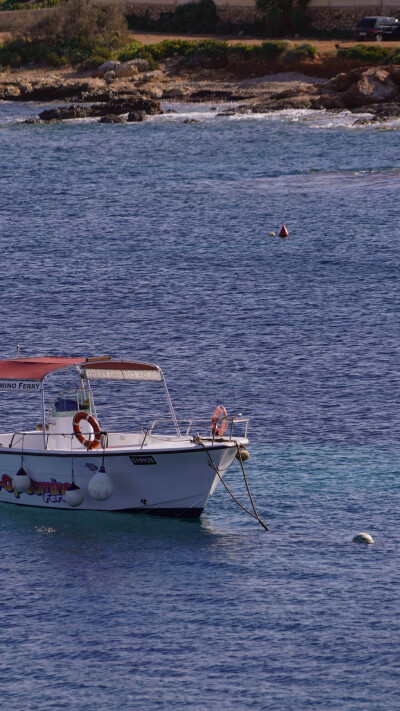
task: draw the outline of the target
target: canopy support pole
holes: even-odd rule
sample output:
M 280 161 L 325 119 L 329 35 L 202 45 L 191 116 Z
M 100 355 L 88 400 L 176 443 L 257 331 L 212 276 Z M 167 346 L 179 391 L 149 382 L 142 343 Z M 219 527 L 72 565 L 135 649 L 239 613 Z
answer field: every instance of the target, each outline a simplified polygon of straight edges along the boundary
M 42 420 L 43 442 L 43 448 L 45 449 L 47 448 L 46 439 L 46 423 L 45 408 L 44 387 L 44 385 L 42 381 L 41 398 Z
M 160 371 L 160 372 L 166 395 L 171 415 L 173 420 L 177 435 L 181 436 L 179 427 L 174 410 L 167 386 L 164 376 L 161 370 Z

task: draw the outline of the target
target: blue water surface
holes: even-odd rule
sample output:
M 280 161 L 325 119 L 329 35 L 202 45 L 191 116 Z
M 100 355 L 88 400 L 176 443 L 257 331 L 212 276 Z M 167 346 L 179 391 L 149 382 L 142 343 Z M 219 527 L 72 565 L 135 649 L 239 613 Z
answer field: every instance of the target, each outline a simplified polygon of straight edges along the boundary
M 18 343 L 23 355 L 109 355 L 154 361 L 163 367 L 178 416 L 210 418 L 217 403 L 250 416 L 251 460 L 245 465 L 258 510 L 271 529 L 269 534 L 237 507 L 220 487 L 198 522 L 113 514 L 24 510 L 1 505 L 0 690 L 6 711 L 83 711 L 245 709 L 272 711 L 397 711 L 399 705 L 400 559 L 399 505 L 400 405 L 399 386 L 399 240 L 400 134 L 396 127 L 354 127 L 348 116 L 292 112 L 271 116 L 223 118 L 206 108 L 178 106 L 178 114 L 156 117 L 139 125 L 110 125 L 87 122 L 42 126 L 17 123 L 38 111 L 36 105 L 0 104 L 1 357 L 14 357 Z M 112 389 L 95 385 L 102 427 L 108 428 L 128 416 L 142 425 L 167 412 L 156 386 L 124 385 Z M 1 395 L 0 415 L 4 432 L 36 424 L 40 406 L 33 395 L 27 399 Z M 238 464 L 226 479 L 243 503 L 247 496 Z M 373 546 L 356 545 L 351 538 L 365 530 L 376 540 Z M 285 221 L 291 234 L 287 241 L 268 235 Z M 63 387 L 62 376 L 55 376 L 48 395 Z M 184 124 L 184 118 L 198 113 L 201 123 Z

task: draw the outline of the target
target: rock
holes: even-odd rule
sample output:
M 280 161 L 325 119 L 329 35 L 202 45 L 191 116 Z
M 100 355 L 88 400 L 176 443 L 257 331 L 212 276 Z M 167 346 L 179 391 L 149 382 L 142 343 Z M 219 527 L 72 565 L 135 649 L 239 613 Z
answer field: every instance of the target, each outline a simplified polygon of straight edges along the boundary
M 89 81 L 84 80 L 68 81 L 52 83 L 37 81 L 31 84 L 21 83 L 21 99 L 24 101 L 38 101 L 43 102 L 61 100 L 79 100 L 85 94 L 93 89 L 93 84 Z
M 193 118 L 186 118 L 183 123 L 186 124 L 201 123 L 201 121 L 197 119 Z
M 115 94 L 113 90 L 108 88 L 109 89 L 104 89 L 98 90 L 94 90 L 90 92 L 84 92 L 79 96 L 79 100 L 83 102 L 101 102 L 103 103 L 111 100 L 115 98 Z
M 311 108 L 314 97 L 302 94 L 300 95 L 285 99 L 279 99 L 277 100 L 272 97 L 268 100 L 264 102 L 252 105 L 251 108 L 252 113 L 268 113 L 274 111 L 278 111 L 292 109 L 307 109 Z
M 21 91 L 19 87 L 15 85 L 8 85 L 0 88 L 0 100 L 5 101 L 10 101 L 18 99 L 21 97 Z
M 114 70 L 110 70 L 104 74 L 104 80 L 108 83 L 113 82 L 116 76 L 116 75 Z
M 272 94 L 271 98 L 279 100 L 284 99 L 288 99 L 300 96 L 301 95 L 308 95 L 317 91 L 315 87 L 308 85 L 302 85 L 297 88 L 293 89 L 289 89 Z
M 354 121 L 354 125 L 370 125 L 374 120 L 374 118 L 372 117 L 370 118 L 360 118 Z
M 399 94 L 399 88 L 392 79 L 388 71 L 382 68 L 373 67 L 365 70 L 356 84 L 352 84 L 346 91 L 341 93 L 340 96 L 346 108 L 352 108 L 363 105 L 389 101 Z
M 316 110 L 319 109 L 324 109 L 332 111 L 335 110 L 342 110 L 345 108 L 344 103 L 340 97 L 340 95 L 328 94 L 324 93 L 319 96 L 313 98 L 311 104 L 311 108 Z
M 146 117 L 146 113 L 143 111 L 134 111 L 136 112 L 131 112 L 129 113 L 127 118 L 127 122 L 131 123 L 132 122 L 140 122 L 144 121 Z
M 163 98 L 183 98 L 187 96 L 190 90 L 186 87 L 171 87 L 173 88 L 165 89 L 163 92 Z
M 148 62 L 144 59 L 140 58 L 135 58 L 137 59 L 130 60 L 124 63 L 126 67 L 127 66 L 133 66 L 137 68 L 139 73 L 140 72 L 146 72 L 150 70 L 150 66 Z
M 360 118 L 355 121 L 355 125 L 363 125 L 388 121 L 400 117 L 400 103 L 396 102 L 391 103 L 373 104 L 353 109 L 353 113 L 361 113 L 374 114 L 366 118 Z
M 391 77 L 396 84 L 400 84 L 400 67 L 398 66 L 394 66 L 396 67 L 392 67 L 390 71 Z
M 61 121 L 68 119 L 85 118 L 93 118 L 102 117 L 107 118 L 107 123 L 117 123 L 115 117 L 121 117 L 122 115 L 129 114 L 128 121 L 132 122 L 143 121 L 146 115 L 153 115 L 163 113 L 159 102 L 152 99 L 139 96 L 126 96 L 124 97 L 116 97 L 105 103 L 93 104 L 89 106 L 71 105 L 67 107 L 61 107 L 42 111 L 39 115 L 39 119 L 46 122 Z M 122 118 L 118 123 L 125 122 L 126 118 Z
M 99 122 L 102 123 L 117 124 L 115 123 L 121 124 L 125 124 L 126 122 L 126 118 L 122 116 L 113 114 L 108 114 L 106 115 L 101 117 Z
M 85 107 L 74 105 L 66 107 L 62 107 L 55 109 L 51 109 L 42 111 L 39 115 L 39 119 L 46 122 L 53 121 L 60 121 L 68 119 L 85 118 L 92 115 L 90 107 Z
M 110 113 L 119 115 L 133 112 L 142 111 L 148 115 L 154 115 L 163 113 L 159 102 L 152 99 L 139 96 L 126 96 L 124 97 L 118 97 L 108 102 L 97 107 L 98 115 Z
M 106 61 L 99 67 L 97 71 L 100 76 L 104 76 L 107 72 L 111 71 L 115 71 L 121 64 L 121 62 L 108 60 L 109 61 Z
M 141 85 L 149 82 L 158 81 L 162 79 L 163 75 L 161 71 L 157 70 L 153 71 L 150 71 L 143 73 L 138 81 L 139 84 Z
M 137 76 L 139 72 L 136 66 L 135 66 L 122 65 L 117 68 L 113 70 L 116 78 L 120 78 L 131 77 Z
M 242 90 L 235 91 L 228 89 L 203 89 L 191 93 L 189 98 L 191 102 L 203 102 L 213 101 L 220 102 L 237 101 L 254 98 L 254 93 L 250 93 Z
M 324 85 L 324 90 L 331 90 L 339 92 L 345 91 L 353 84 L 359 80 L 366 68 L 356 68 L 349 72 L 343 73 L 338 74 Z
M 163 97 L 163 90 L 161 86 L 160 85 L 152 84 L 152 85 L 144 87 L 143 89 L 143 93 L 144 93 L 148 96 L 155 99 L 159 99 Z

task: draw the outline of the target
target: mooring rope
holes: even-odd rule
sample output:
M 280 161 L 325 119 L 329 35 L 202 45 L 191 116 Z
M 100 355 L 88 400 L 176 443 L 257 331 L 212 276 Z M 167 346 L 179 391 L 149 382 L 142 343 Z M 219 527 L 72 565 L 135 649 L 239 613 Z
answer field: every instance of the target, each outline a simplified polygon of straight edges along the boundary
M 243 510 L 250 516 L 259 522 L 259 523 L 266 531 L 270 530 L 266 524 L 260 518 L 251 495 L 240 451 L 240 446 L 236 441 L 236 445 L 239 455 L 239 459 L 246 487 L 254 513 L 253 513 L 242 504 L 238 500 L 233 493 L 232 493 L 220 474 L 218 468 L 215 464 L 207 448 L 199 435 L 192 438 L 194 442 L 202 446 L 206 453 L 209 460 L 210 465 L 214 470 L 225 488 L 231 497 L 239 507 Z

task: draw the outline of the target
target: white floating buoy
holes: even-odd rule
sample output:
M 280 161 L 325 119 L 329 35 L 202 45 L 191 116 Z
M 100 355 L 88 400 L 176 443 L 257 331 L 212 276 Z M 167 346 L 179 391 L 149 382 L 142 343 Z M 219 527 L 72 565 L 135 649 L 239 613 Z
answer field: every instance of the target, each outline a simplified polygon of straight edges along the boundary
M 374 543 L 372 536 L 367 533 L 363 532 L 362 532 L 353 537 L 353 542 L 357 543 L 372 544 Z
M 72 483 L 64 495 L 64 500 L 69 506 L 74 507 L 81 505 L 84 499 L 84 495 L 81 489 L 74 483 Z
M 98 501 L 104 501 L 108 499 L 112 496 L 114 490 L 114 486 L 112 481 L 110 477 L 106 472 L 103 465 L 99 470 L 90 480 L 88 486 L 88 491 L 91 497 Z
M 272 231 L 268 233 L 268 236 L 275 237 L 276 235 L 276 233 Z
M 13 487 L 15 492 L 19 494 L 26 493 L 30 489 L 32 485 L 32 481 L 23 468 L 22 466 L 13 479 Z
M 250 457 L 250 455 L 249 451 L 245 448 L 244 447 L 240 447 L 240 449 L 237 453 L 236 455 L 236 459 L 240 460 L 243 462 L 247 461 Z

